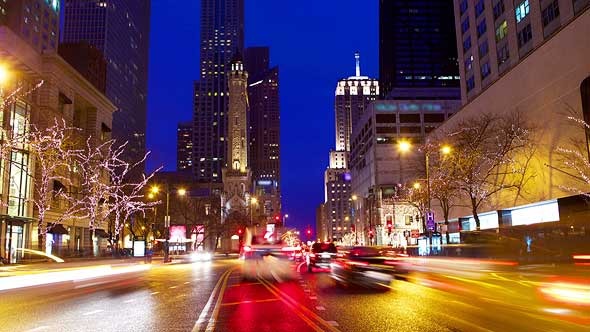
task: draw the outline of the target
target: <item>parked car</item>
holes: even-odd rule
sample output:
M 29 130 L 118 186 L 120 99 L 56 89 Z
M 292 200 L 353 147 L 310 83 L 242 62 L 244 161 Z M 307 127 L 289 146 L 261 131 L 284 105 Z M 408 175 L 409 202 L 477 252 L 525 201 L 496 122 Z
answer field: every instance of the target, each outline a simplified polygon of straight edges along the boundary
M 395 277 L 396 272 L 403 272 L 398 270 L 399 260 L 390 252 L 374 247 L 357 246 L 339 251 L 337 257 L 332 261 L 331 268 L 331 276 L 339 285 L 355 285 L 386 290 Z
M 333 258 L 336 256 L 337 251 L 336 247 L 333 243 L 329 243 L 316 242 L 312 246 L 307 256 L 307 268 L 308 272 L 313 272 L 313 268 L 320 268 L 329 269 Z

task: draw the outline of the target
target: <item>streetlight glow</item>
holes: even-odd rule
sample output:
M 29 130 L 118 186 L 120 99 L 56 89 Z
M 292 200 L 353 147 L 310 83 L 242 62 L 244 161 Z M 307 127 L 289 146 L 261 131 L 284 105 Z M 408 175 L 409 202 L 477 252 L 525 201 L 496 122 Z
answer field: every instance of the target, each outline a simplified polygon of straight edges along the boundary
M 0 65 L 0 85 L 2 85 L 7 82 L 9 77 L 9 72 L 7 68 L 6 70 L 6 67 L 2 65 Z
M 150 199 L 154 199 L 155 196 L 154 193 L 150 192 L 148 195 L 149 200 Z
M 352 201 L 356 201 L 358 198 L 358 196 L 356 195 L 352 195 L 351 197 Z
M 151 191 L 152 194 L 156 194 L 159 193 L 159 187 L 157 186 L 152 186 L 150 191 Z
M 409 141 L 405 140 L 402 140 L 398 142 L 398 150 L 401 152 L 407 152 L 411 150 L 411 144 Z
M 251 197 L 250 201 L 251 201 L 252 204 L 257 204 L 258 202 L 257 198 L 255 197 Z
M 420 183 L 417 182 L 413 184 L 413 188 L 416 189 L 420 189 L 421 186 Z
M 452 152 L 452 148 L 448 145 L 443 145 L 440 150 L 443 155 L 448 155 Z
M 177 192 L 179 196 L 185 196 L 187 191 L 185 191 L 187 190 L 183 188 L 179 188 Z

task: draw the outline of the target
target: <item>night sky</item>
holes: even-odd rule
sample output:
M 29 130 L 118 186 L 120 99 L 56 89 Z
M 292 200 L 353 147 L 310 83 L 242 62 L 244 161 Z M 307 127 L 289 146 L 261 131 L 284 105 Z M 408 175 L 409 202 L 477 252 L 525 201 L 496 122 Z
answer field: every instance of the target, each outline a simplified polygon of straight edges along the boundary
M 284 213 L 289 213 L 288 225 L 302 228 L 315 225 L 315 209 L 323 200 L 323 173 L 328 164 L 329 150 L 334 147 L 334 91 L 338 79 L 354 75 L 354 51 L 361 51 L 362 74 L 377 78 L 378 70 L 378 1 L 337 0 L 286 1 L 268 0 L 246 0 L 246 46 L 271 46 L 271 64 L 280 66 L 282 195 Z M 148 165 L 149 169 L 163 165 L 165 170 L 176 170 L 176 128 L 178 122 L 191 120 L 193 109 L 193 81 L 199 79 L 199 31 L 200 1 L 152 0 L 151 39 L 149 78 L 147 146 L 152 152 Z

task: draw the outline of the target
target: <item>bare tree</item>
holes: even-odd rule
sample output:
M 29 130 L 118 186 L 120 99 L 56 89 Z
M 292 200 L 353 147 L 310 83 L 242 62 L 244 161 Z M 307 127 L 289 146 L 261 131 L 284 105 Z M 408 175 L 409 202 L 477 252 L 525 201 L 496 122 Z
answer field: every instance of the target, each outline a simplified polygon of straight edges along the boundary
M 55 225 L 59 224 L 68 219 L 80 217 L 81 207 L 78 200 L 71 194 L 73 168 L 73 159 L 76 152 L 74 139 L 72 135 L 75 129 L 68 127 L 65 121 L 56 120 L 53 125 L 44 129 L 39 129 L 33 125 L 23 141 L 27 146 L 31 155 L 35 161 L 35 172 L 32 176 L 34 187 L 34 197 L 33 202 L 37 211 L 37 216 L 39 247 L 43 251 L 47 232 Z M 51 223 L 47 221 L 47 214 L 52 208 L 57 210 Z
M 485 114 L 461 122 L 456 126 L 457 130 L 449 135 L 453 145 L 454 151 L 451 157 L 456 174 L 457 188 L 469 198 L 470 203 L 477 229 L 480 229 L 480 221 L 478 213 L 479 208 L 493 196 L 505 190 L 516 190 L 523 185 L 522 178 L 525 173 L 524 164 L 517 162 L 518 154 L 531 142 L 531 128 L 527 126 L 519 111 L 509 115 L 495 116 Z
M 563 169 L 553 168 L 567 175 L 573 180 L 570 184 L 561 184 L 560 188 L 569 192 L 590 198 L 590 153 L 588 149 L 588 145 L 585 140 L 572 138 L 568 147 L 560 146 L 557 149 Z M 581 128 L 587 136 L 590 131 L 590 125 L 586 122 L 574 116 L 568 116 L 567 119 L 577 127 Z

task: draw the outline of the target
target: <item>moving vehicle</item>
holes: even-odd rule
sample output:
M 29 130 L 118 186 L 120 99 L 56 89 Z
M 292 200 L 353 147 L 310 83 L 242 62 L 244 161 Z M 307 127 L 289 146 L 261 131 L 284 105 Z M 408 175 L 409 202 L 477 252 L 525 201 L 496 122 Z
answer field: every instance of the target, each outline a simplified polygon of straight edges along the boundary
M 329 269 L 332 259 L 336 256 L 337 250 L 333 243 L 327 243 L 315 242 L 312 246 L 307 256 L 307 268 L 308 272 L 313 272 L 313 268 L 320 268 Z
M 396 256 L 390 254 L 385 250 L 374 247 L 357 246 L 347 249 L 340 250 L 331 265 L 331 276 L 339 285 L 356 285 L 371 288 L 384 289 L 388 289 L 397 272 L 401 272 L 397 267 L 400 263 Z
M 295 271 L 292 265 L 292 253 L 298 249 L 286 246 L 279 236 L 267 232 L 262 234 L 254 234 L 250 229 L 246 229 L 244 237 L 244 245 L 242 248 L 242 257 L 243 261 L 242 270 L 242 277 L 247 280 L 253 280 L 257 278 L 272 279 L 281 282 L 281 281 L 290 280 L 295 278 Z

